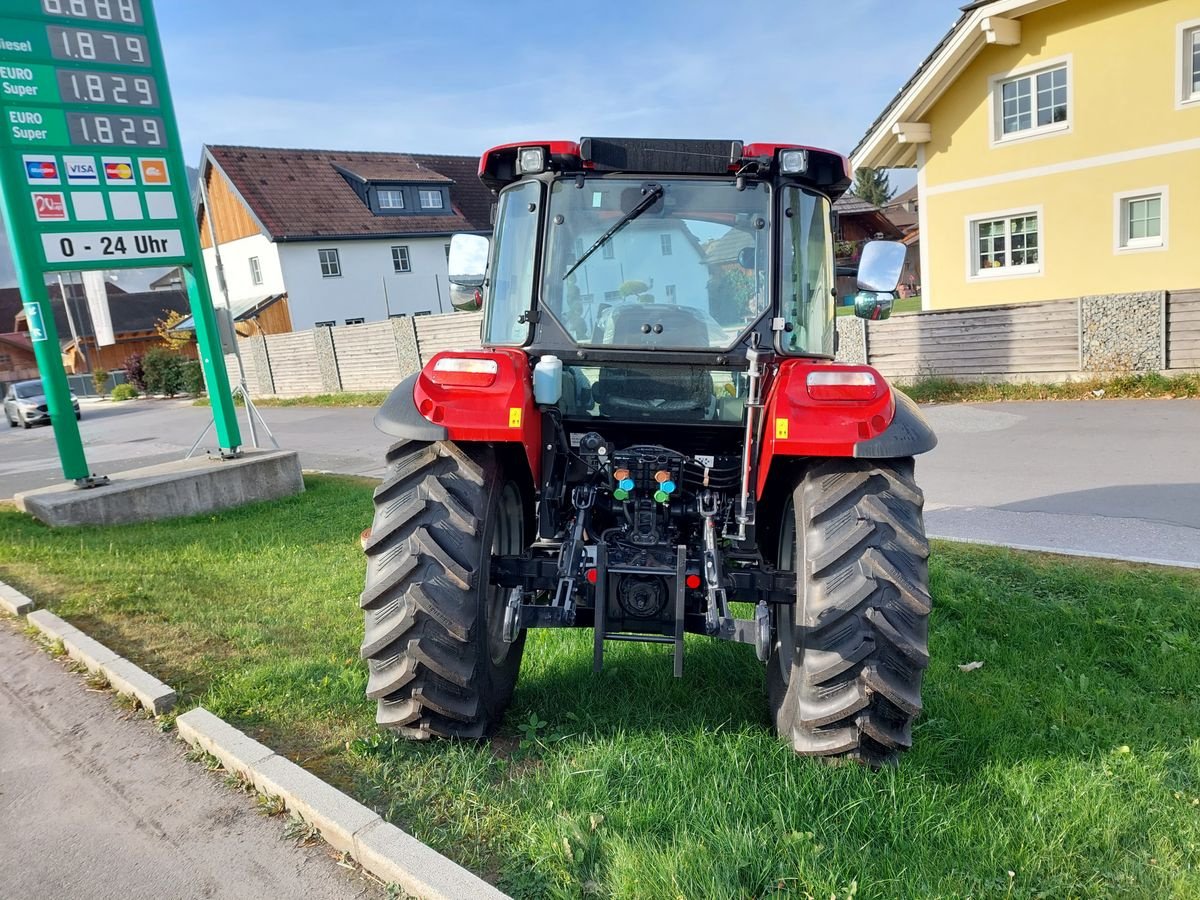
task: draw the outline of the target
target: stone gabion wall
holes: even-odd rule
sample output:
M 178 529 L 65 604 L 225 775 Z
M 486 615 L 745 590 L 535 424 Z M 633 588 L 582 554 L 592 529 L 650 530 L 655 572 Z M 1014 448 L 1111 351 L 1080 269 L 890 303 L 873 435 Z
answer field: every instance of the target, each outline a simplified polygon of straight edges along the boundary
M 866 324 L 865 320 L 850 316 L 837 317 L 836 324 L 838 335 L 838 349 L 836 357 L 839 361 L 854 365 L 867 365 Z
M 1080 303 L 1080 342 L 1081 370 L 1085 372 L 1143 372 L 1165 369 L 1163 327 L 1166 293 L 1158 291 L 1081 297 Z

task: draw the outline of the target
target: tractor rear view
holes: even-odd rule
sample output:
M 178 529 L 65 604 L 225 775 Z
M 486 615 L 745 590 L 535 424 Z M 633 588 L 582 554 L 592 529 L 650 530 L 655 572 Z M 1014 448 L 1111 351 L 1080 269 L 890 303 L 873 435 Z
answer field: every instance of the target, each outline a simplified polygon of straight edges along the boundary
M 528 628 L 591 628 L 596 670 L 610 641 L 648 641 L 671 649 L 675 674 L 683 674 L 685 632 L 749 644 L 767 666 L 769 702 L 776 730 L 798 753 L 884 764 L 909 746 L 927 656 L 928 553 L 913 458 L 937 443 L 916 407 L 869 366 L 836 364 L 835 283 L 831 205 L 849 186 L 847 164 L 836 154 L 807 147 L 739 142 L 584 138 L 576 142 L 532 142 L 495 147 L 482 156 L 479 176 L 497 194 L 494 239 L 458 234 L 451 245 L 450 272 L 463 308 L 484 308 L 483 350 L 443 352 L 395 389 L 376 418 L 380 429 L 400 439 L 388 453 L 389 474 L 376 493 L 363 604 L 369 697 L 378 700 L 378 722 L 409 737 L 485 737 L 497 727 L 513 692 Z M 868 244 L 860 261 L 858 315 L 886 318 L 904 258 L 901 244 Z

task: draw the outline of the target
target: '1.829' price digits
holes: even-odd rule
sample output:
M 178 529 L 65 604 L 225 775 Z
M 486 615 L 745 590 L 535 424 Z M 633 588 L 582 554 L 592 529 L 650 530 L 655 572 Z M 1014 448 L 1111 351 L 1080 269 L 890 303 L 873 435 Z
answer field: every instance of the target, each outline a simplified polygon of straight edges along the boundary
M 128 116 L 69 112 L 66 117 L 72 144 L 109 145 L 136 147 L 161 147 L 165 145 L 165 131 L 161 117 L 132 115 Z

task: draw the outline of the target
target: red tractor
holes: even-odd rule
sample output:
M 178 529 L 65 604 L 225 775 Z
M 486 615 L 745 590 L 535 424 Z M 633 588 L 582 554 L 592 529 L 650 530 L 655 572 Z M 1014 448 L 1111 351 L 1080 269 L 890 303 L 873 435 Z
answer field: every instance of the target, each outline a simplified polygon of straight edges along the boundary
M 494 239 L 456 234 L 448 262 L 463 308 L 484 308 L 482 350 L 441 352 L 395 389 L 375 419 L 379 429 L 402 440 L 388 451 L 389 475 L 376 492 L 363 605 L 369 697 L 378 701 L 378 722 L 410 738 L 486 736 L 497 727 L 513 692 L 528 628 L 593 628 L 596 670 L 609 641 L 644 641 L 673 648 L 675 675 L 682 675 L 685 632 L 750 644 L 767 667 L 769 701 L 776 730 L 798 753 L 884 764 L 910 745 L 927 655 L 928 553 L 913 458 L 937 442 L 915 405 L 869 366 L 838 364 L 831 205 L 850 185 L 847 162 L 835 153 L 801 146 L 730 141 L 585 138 L 578 142 L 534 141 L 491 148 L 481 159 L 479 176 L 496 194 Z M 904 246 L 878 242 L 864 248 L 855 313 L 866 318 L 887 317 L 903 262 Z

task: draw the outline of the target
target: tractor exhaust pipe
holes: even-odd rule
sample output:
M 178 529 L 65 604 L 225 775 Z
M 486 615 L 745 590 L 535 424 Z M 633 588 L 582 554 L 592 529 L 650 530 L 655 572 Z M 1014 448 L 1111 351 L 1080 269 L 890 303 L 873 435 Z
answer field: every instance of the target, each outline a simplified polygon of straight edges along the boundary
M 752 464 L 757 444 L 758 422 L 763 405 L 763 386 L 766 369 L 765 363 L 771 355 L 768 351 L 760 351 L 756 345 L 747 351 L 749 384 L 746 406 L 746 418 L 739 504 L 735 520 L 737 524 L 737 541 L 747 541 L 747 528 L 755 523 L 750 498 Z

